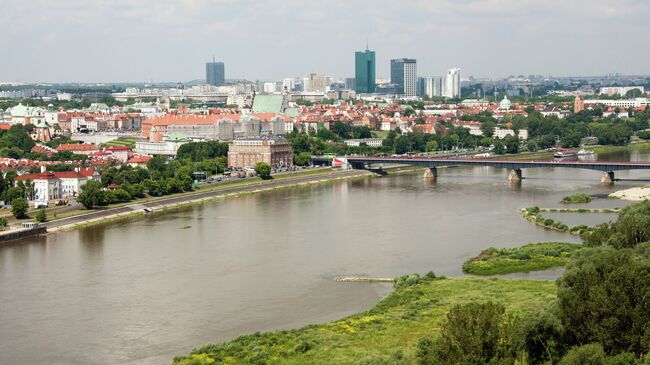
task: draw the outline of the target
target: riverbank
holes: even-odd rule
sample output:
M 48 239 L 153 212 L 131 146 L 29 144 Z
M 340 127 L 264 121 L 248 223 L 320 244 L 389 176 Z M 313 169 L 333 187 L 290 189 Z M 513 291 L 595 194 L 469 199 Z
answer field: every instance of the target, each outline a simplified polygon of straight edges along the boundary
M 456 304 L 493 301 L 503 304 L 509 313 L 522 316 L 545 308 L 555 300 L 555 287 L 554 282 L 546 281 L 466 278 L 450 279 L 425 277 L 408 284 L 402 285 L 371 309 L 367 311 L 328 323 L 307 326 L 300 329 L 241 336 L 231 341 L 219 344 L 209 344 L 194 350 L 190 355 L 178 357 L 174 360 L 174 365 L 207 364 L 246 364 L 271 362 L 275 364 L 334 364 L 385 363 L 399 349 L 406 359 L 413 360 L 419 339 L 437 335 L 449 309 Z M 364 285 L 355 283 L 341 285 Z
M 193 204 L 200 204 L 212 200 L 240 196 L 246 194 L 253 194 L 271 190 L 331 182 L 373 176 L 373 173 L 365 170 L 339 170 L 325 169 L 296 175 L 288 174 L 282 175 L 269 180 L 264 180 L 257 178 L 250 178 L 245 181 L 236 181 L 231 183 L 208 185 L 202 187 L 193 192 L 178 194 L 157 198 L 149 198 L 92 211 L 82 210 L 71 211 L 68 216 L 57 218 L 44 223 L 50 232 L 74 229 L 100 223 L 104 223 L 140 215 L 162 212 L 171 209 Z

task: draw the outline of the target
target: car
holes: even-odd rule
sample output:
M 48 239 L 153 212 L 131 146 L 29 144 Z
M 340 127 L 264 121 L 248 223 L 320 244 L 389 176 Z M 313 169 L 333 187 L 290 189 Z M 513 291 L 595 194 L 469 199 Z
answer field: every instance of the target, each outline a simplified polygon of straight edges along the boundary
M 46 208 L 48 207 L 48 203 L 46 202 L 36 202 L 35 204 L 35 208 L 37 209 Z

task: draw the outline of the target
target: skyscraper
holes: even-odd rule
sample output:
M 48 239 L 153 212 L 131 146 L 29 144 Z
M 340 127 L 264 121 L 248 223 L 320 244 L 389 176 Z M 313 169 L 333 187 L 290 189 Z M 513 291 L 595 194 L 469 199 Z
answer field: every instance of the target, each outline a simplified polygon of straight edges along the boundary
M 402 94 L 408 97 L 412 97 L 417 95 L 417 68 L 415 59 L 402 58 L 400 59 L 395 59 L 391 60 L 391 83 L 396 85 L 397 93 Z
M 217 86 L 221 86 L 225 84 L 225 67 L 223 62 L 215 62 L 214 57 L 213 60 L 214 61 L 206 63 L 206 84 Z
M 359 51 L 355 52 L 355 91 L 358 93 L 374 93 L 376 90 L 376 78 L 375 74 L 376 70 L 375 57 L 375 51 L 370 51 L 367 47 L 365 51 Z
M 442 95 L 442 77 L 423 77 L 422 94 L 421 96 L 426 96 L 430 98 Z
M 447 72 L 445 79 L 444 90 L 443 96 L 450 98 L 460 98 L 461 94 L 460 88 L 461 68 L 450 68 Z

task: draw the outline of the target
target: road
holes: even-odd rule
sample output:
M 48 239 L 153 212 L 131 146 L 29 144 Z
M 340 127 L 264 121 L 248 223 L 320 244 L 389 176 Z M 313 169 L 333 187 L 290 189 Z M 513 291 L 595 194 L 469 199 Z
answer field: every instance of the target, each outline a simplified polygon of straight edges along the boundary
M 147 208 L 153 209 L 170 204 L 175 204 L 193 201 L 205 198 L 229 194 L 254 191 L 263 188 L 274 188 L 334 178 L 361 176 L 369 173 L 364 170 L 345 170 L 342 171 L 316 175 L 278 180 L 273 180 L 263 181 L 253 184 L 242 186 L 238 186 L 180 195 L 173 195 L 152 201 L 139 203 L 136 201 L 131 205 L 90 212 L 85 214 L 64 218 L 49 221 L 44 224 L 49 230 L 60 227 L 75 224 L 83 223 L 90 220 L 109 217 L 117 214 L 140 210 Z

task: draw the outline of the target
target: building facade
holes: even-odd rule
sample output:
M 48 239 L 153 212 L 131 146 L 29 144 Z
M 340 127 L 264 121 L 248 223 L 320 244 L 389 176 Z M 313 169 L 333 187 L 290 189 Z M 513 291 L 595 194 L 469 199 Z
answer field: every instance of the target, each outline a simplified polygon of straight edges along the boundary
M 225 85 L 225 66 L 223 62 L 216 62 L 215 61 L 206 63 L 206 84 L 210 85 L 219 86 Z
M 228 165 L 232 168 L 251 168 L 260 162 L 264 162 L 275 168 L 288 168 L 293 167 L 293 150 L 291 145 L 285 138 L 270 137 L 265 138 L 245 138 L 234 140 L 229 147 L 228 156 Z
M 374 93 L 376 90 L 376 74 L 375 52 L 367 49 L 364 51 L 359 51 L 355 52 L 355 91 L 358 93 Z
M 461 87 L 460 83 L 461 77 L 461 68 L 453 68 L 448 70 L 445 78 L 444 91 L 443 96 L 450 98 L 461 98 Z
M 391 83 L 396 85 L 396 90 L 398 94 L 402 94 L 407 97 L 413 97 L 417 95 L 417 65 L 415 59 L 401 58 L 391 60 Z

